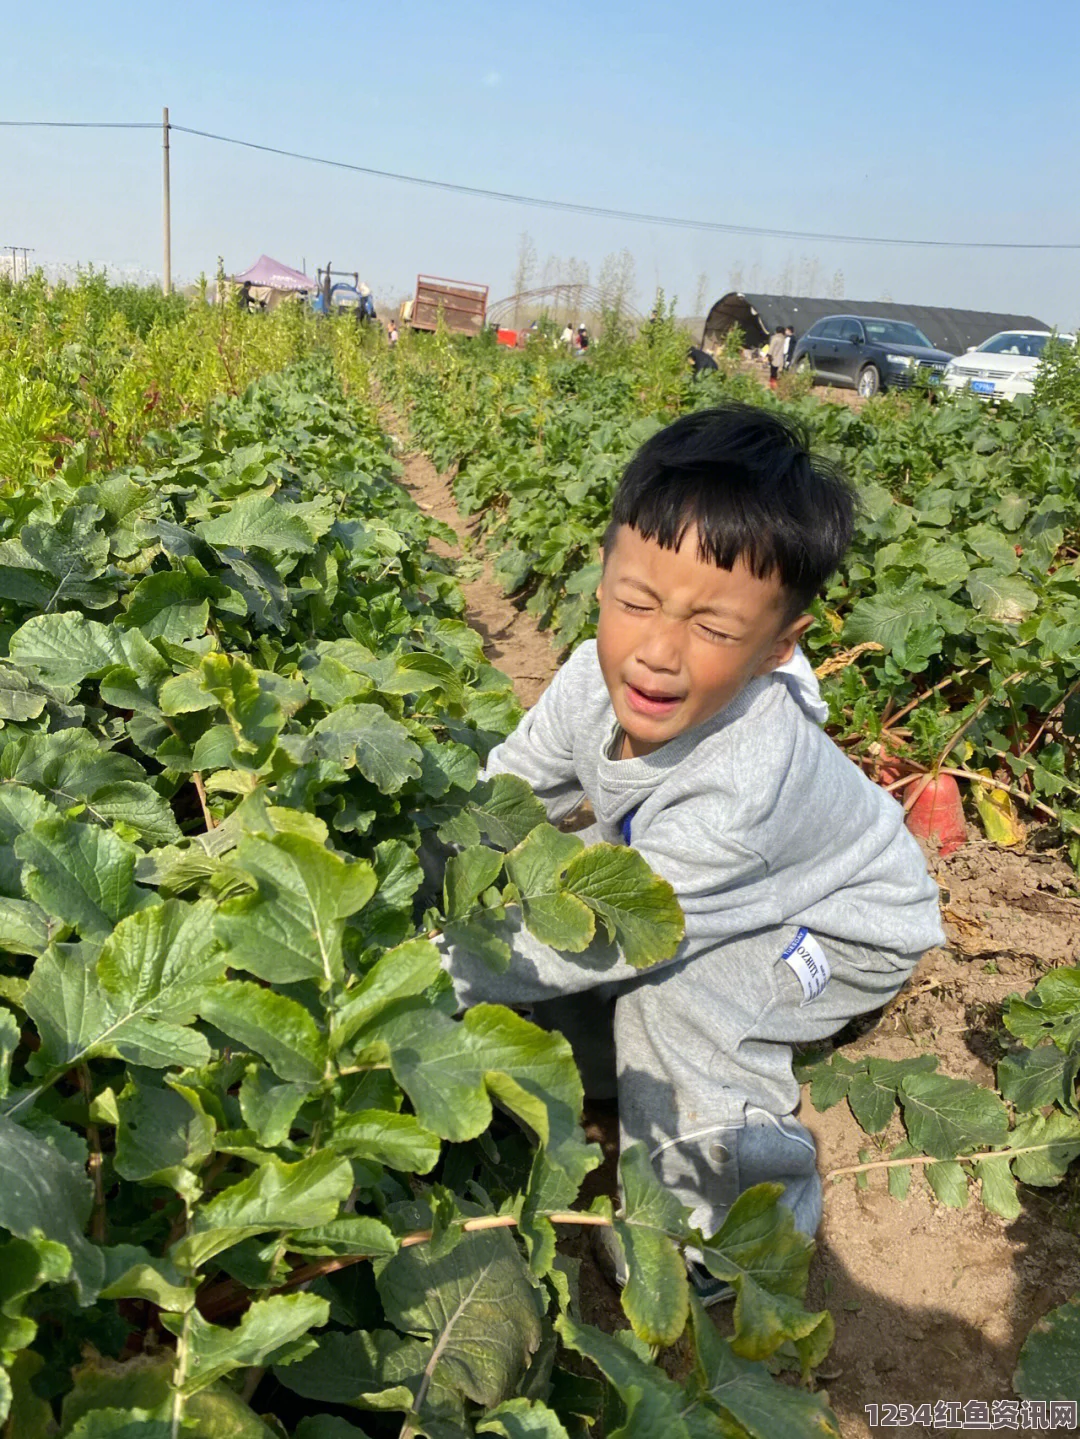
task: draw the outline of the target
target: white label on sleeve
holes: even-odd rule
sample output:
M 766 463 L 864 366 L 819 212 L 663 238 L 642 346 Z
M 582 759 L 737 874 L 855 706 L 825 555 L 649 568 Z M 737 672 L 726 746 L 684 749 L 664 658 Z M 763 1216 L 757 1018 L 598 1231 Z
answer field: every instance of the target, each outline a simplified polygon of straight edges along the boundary
M 821 946 L 805 927 L 801 927 L 781 957 L 789 966 L 799 981 L 803 991 L 804 1003 L 810 1002 L 823 992 L 831 976 L 830 966 Z

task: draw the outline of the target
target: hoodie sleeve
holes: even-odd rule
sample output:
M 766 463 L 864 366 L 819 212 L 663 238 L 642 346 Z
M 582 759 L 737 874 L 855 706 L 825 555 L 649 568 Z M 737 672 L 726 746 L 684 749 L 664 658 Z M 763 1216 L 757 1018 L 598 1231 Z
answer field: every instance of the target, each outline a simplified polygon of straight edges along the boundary
M 513 773 L 528 782 L 545 807 L 550 821 L 554 823 L 571 813 L 585 796 L 576 766 L 573 740 L 576 710 L 579 726 L 584 691 L 595 689 L 591 669 L 595 668 L 595 646 L 590 643 L 581 646 L 559 670 L 548 688 L 510 736 L 490 753 L 482 777 L 487 778 L 500 773 Z

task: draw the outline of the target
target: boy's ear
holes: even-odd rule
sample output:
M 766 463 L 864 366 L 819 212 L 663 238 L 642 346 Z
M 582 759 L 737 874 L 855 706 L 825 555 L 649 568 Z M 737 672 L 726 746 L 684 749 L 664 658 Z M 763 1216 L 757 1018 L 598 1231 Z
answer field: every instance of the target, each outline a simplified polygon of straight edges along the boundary
M 777 638 L 765 661 L 756 673 L 760 676 L 768 673 L 791 660 L 799 641 L 814 621 L 814 616 L 808 613 L 802 615 L 783 629 Z

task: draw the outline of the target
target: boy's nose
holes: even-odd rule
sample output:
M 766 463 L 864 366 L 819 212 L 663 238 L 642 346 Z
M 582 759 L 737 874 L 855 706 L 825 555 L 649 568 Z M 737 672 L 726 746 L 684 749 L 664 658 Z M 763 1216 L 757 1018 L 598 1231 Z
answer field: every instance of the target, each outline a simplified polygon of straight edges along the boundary
M 652 629 L 647 636 L 643 637 L 637 648 L 637 659 L 651 670 L 668 673 L 678 672 L 681 667 L 681 648 L 678 634 L 674 626 L 662 624 Z

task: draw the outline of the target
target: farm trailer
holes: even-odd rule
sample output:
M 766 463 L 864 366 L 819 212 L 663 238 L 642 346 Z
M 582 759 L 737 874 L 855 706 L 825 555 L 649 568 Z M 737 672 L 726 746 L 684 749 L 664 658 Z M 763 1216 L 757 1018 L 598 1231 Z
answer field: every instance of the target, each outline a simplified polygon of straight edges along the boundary
M 482 332 L 485 321 L 489 290 L 487 286 L 422 275 L 418 275 L 414 298 L 402 306 L 401 320 L 415 330 L 433 331 L 437 328 L 440 311 L 447 330 L 476 337 Z

